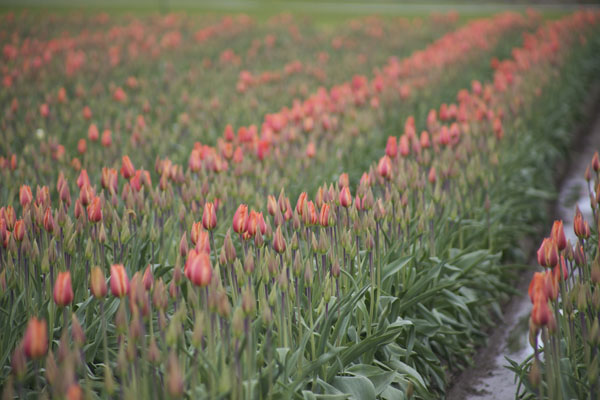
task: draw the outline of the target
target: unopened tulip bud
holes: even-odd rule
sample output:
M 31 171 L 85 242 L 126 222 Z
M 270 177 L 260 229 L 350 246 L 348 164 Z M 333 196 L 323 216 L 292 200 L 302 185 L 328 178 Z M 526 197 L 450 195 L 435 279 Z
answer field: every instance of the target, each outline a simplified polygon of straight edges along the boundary
M 286 250 L 286 242 L 281 231 L 281 227 L 279 226 L 276 231 L 273 241 L 273 247 L 276 252 L 281 254 L 282 253 Z
M 228 263 L 232 263 L 237 257 L 236 251 L 231 237 L 230 230 L 228 230 L 225 237 L 223 246 Z
M 171 351 L 169 355 L 167 371 L 167 386 L 169 394 L 174 398 L 183 396 L 184 384 L 183 376 L 180 365 L 175 352 Z
M 20 382 L 24 378 L 27 371 L 27 362 L 26 355 L 24 350 L 23 345 L 19 344 L 15 349 L 12 355 L 11 362 L 11 367 L 14 375 Z
M 155 286 L 153 294 L 153 304 L 156 308 L 160 310 L 164 310 L 167 306 L 168 302 L 167 294 L 167 290 L 162 278 L 159 278 Z
M 84 344 L 86 339 L 85 334 L 78 319 L 77 318 L 75 313 L 72 314 L 72 319 L 71 332 L 73 341 L 80 347 Z
M 304 275 L 304 283 L 307 287 L 311 287 L 313 283 L 313 271 L 311 266 L 308 262 L 305 264 Z
M 143 285 L 146 291 L 150 291 L 152 287 L 154 282 L 154 278 L 152 273 L 152 269 L 150 264 L 148 264 L 144 272 L 142 280 Z
M 248 275 L 252 274 L 253 271 L 254 273 L 254 258 L 250 252 L 249 251 L 246 255 L 246 257 L 244 260 L 244 270 Z
M 188 243 L 186 237 L 186 233 L 184 232 L 181 238 L 179 245 L 179 252 L 182 258 L 184 258 L 187 256 L 188 250 Z
M 49 233 L 52 233 L 54 229 L 54 220 L 52 214 L 51 208 L 47 208 L 44 215 L 43 222 L 44 229 Z
M 46 358 L 45 368 L 46 370 L 46 378 L 49 384 L 53 386 L 57 383 L 57 379 L 59 378 L 59 371 L 57 366 L 56 361 L 52 352 L 49 352 Z
M 539 362 L 535 357 L 529 372 L 529 380 L 532 386 L 535 388 L 539 387 L 541 380 L 541 374 Z

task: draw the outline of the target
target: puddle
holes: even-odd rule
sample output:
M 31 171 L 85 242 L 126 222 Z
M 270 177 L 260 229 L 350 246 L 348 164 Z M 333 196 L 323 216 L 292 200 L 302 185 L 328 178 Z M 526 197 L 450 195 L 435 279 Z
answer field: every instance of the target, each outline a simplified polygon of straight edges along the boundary
M 474 358 L 474 366 L 462 373 L 457 379 L 447 396 L 448 400 L 497 400 L 514 399 L 517 386 L 514 373 L 505 367 L 508 365 L 505 356 L 521 364 L 532 352 L 527 337 L 529 315 L 532 307 L 529 298 L 526 293 L 527 286 L 519 285 L 523 290 L 524 296 L 513 298 L 505 310 L 505 321 L 498 323 L 498 329 L 492 333 L 488 341 L 488 346 L 482 349 Z M 563 220 L 565 236 L 573 243 L 577 240 L 573 230 L 573 221 L 576 204 L 588 222 L 593 220 L 586 180 L 584 178 L 586 169 L 595 151 L 600 149 L 600 115 L 597 116 L 591 130 L 580 147 L 580 151 L 573 153 L 572 158 L 573 163 L 564 179 L 559 193 L 556 210 L 558 218 Z M 549 222 L 548 229 L 552 226 Z

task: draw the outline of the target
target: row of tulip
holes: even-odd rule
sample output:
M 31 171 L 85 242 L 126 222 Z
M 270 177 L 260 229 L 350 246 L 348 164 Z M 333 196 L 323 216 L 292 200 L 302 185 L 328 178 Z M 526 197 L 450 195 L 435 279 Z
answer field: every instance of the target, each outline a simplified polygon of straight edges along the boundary
M 71 201 L 71 187 L 64 175 L 59 175 L 54 196 L 45 185 L 34 192 L 24 184 L 19 189 L 20 216 L 11 205 L 0 212 L 3 322 L 16 326 L 2 340 L 4 362 L 10 358 L 12 368 L 2 370 L 6 393 L 24 396 L 31 391 L 76 399 L 83 392 L 130 397 L 175 396 L 249 398 L 275 396 L 312 398 L 326 394 L 351 394 L 359 398 L 431 397 L 444 389 L 446 369 L 464 365 L 489 318 L 490 306 L 479 301 L 492 293 L 495 305 L 507 288 L 507 274 L 499 265 L 501 255 L 515 243 L 506 228 L 537 206 L 529 201 L 526 210 L 507 215 L 498 199 L 506 192 L 504 171 L 523 167 L 527 161 L 506 156 L 526 140 L 516 132 L 528 109 L 542 102 L 557 105 L 539 96 L 549 90 L 565 89 L 558 77 L 596 61 L 598 14 L 580 12 L 545 25 L 512 52 L 513 58 L 497 63 L 493 80 L 459 92 L 456 107 L 440 106 L 440 120 L 455 124 L 446 127 L 430 112 L 425 134 L 416 135 L 418 122 L 410 122 L 401 138 L 389 137 L 384 156 L 361 176 L 359 185 L 351 185 L 348 174 L 341 174 L 336 184 L 320 186 L 313 197 L 302 191 L 294 205 L 283 189 L 277 198 L 257 184 L 246 189 L 266 198 L 266 209 L 233 204 L 233 199 L 213 194 L 227 184 L 222 175 L 185 172 L 168 160 L 158 159 L 154 167 L 160 179 L 154 186 L 150 174 L 123 155 L 120 170 L 104 167 L 98 189 L 83 169 L 77 180 L 78 199 Z M 28 179 L 35 174 L 19 165 L 2 171 L 8 177 Z M 526 136 L 539 139 L 540 130 Z M 112 296 L 108 297 L 107 275 Z
M 576 239 L 575 244 L 566 239 L 562 221 L 554 221 L 550 237 L 544 239 L 537 253 L 537 260 L 543 271 L 535 273 L 530 283 L 528 292 L 533 305 L 529 323 L 529 340 L 534 353 L 520 365 L 513 361 L 511 367 L 517 375 L 520 383 L 517 394 L 519 398 L 561 399 L 566 398 L 597 399 L 600 382 L 597 348 L 600 341 L 599 311 L 600 307 L 600 266 L 598 256 L 598 203 L 600 162 L 597 151 L 585 173 L 593 219 L 588 223 L 577 206 L 572 226 Z

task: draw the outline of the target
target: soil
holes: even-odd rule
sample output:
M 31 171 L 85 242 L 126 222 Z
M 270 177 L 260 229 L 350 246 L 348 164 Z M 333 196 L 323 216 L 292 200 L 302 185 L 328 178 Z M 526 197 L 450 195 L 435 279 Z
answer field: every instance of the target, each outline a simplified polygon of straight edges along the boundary
M 532 353 L 528 341 L 528 320 L 531 309 L 531 304 L 526 291 L 534 269 L 532 268 L 523 274 L 516 288 L 523 295 L 513 297 L 503 308 L 504 321 L 498 321 L 496 326 L 490 330 L 487 347 L 479 349 L 473 358 L 473 365 L 453 378 L 446 396 L 447 400 L 497 400 L 514 399 L 517 389 L 517 384 L 514 373 L 505 367 L 509 364 L 504 357 L 520 363 Z M 573 243 L 575 239 L 572 224 L 576 203 L 586 219 L 590 220 L 591 210 L 587 188 L 587 183 L 584 178 L 585 171 L 595 151 L 600 150 L 600 85 L 592 89 L 585 108 L 587 119 L 580 124 L 574 135 L 574 144 L 568 161 L 560 170 L 557 179 L 557 185 L 560 189 L 557 201 L 552 205 L 554 219 L 563 219 L 565 234 Z M 534 250 L 533 243 L 526 243 L 532 259 L 531 265 L 535 265 Z M 547 231 L 551 228 L 551 221 L 549 221 Z

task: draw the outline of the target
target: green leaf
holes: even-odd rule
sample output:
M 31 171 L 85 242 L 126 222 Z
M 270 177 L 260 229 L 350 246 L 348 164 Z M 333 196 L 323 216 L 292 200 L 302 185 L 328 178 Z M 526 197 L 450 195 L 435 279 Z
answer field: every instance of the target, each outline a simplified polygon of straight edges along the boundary
M 336 376 L 331 384 L 343 393 L 349 394 L 351 399 L 358 400 L 368 400 L 376 398 L 376 393 L 374 385 L 370 380 L 362 376 L 359 375 L 355 376 Z

